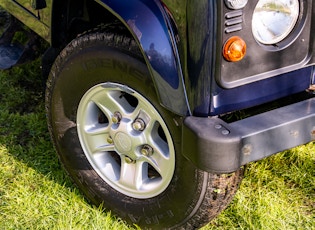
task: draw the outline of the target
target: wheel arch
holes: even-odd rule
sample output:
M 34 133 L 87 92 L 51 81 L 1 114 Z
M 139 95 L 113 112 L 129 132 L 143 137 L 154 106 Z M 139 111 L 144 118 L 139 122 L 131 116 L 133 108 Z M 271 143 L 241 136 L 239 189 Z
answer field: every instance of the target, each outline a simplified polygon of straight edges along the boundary
M 179 56 L 175 39 L 175 31 L 171 23 L 171 19 L 167 11 L 160 1 L 153 0 L 148 2 L 137 0 L 131 0 L 127 1 L 121 0 L 112 1 L 108 0 L 67 0 L 63 1 L 53 1 L 52 9 L 51 38 L 51 43 L 53 47 L 63 47 L 79 34 L 94 28 L 100 24 L 106 24 L 114 22 L 120 22 L 123 28 L 132 35 L 138 44 L 149 69 L 153 81 L 160 101 L 163 106 L 175 113 L 181 115 L 186 115 L 190 113 Z

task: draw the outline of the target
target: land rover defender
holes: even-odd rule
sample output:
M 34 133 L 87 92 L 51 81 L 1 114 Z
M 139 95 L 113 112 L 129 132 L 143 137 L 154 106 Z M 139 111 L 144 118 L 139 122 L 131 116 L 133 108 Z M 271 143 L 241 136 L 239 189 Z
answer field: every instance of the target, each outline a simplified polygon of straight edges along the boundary
M 49 131 L 60 161 L 74 182 L 94 204 L 103 206 L 129 223 L 150 229 L 195 229 L 203 226 L 213 219 L 230 203 L 243 177 L 243 166 L 274 154 L 315 140 L 315 6 L 315 2 L 310 0 L 197 0 L 8 0 L 0 0 L 0 7 L 8 13 L 1 13 L 1 19 L 8 22 L 0 39 L 0 69 L 9 69 L 24 62 L 32 56 L 37 39 L 42 39 L 49 44 L 42 54 L 42 74 L 46 80 L 46 108 Z M 24 44 L 18 44 L 14 38 L 15 32 L 23 30 L 28 38 Z

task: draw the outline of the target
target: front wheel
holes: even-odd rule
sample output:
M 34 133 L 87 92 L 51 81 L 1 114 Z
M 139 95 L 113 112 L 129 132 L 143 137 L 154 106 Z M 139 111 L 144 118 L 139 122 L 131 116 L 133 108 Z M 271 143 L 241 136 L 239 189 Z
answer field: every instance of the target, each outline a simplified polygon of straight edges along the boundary
M 97 173 L 106 183 L 119 192 L 128 196 L 141 199 L 145 199 L 154 197 L 162 193 L 170 183 L 174 173 L 175 165 L 175 155 L 174 146 L 171 135 L 164 120 L 150 102 L 139 93 L 125 85 L 109 82 L 97 84 L 86 92 L 80 101 L 77 113 L 77 131 L 82 148 L 89 162 Z
M 52 69 L 47 83 L 46 104 L 49 129 L 58 154 L 65 168 L 74 181 L 91 201 L 98 205 L 102 204 L 108 209 L 130 223 L 136 224 L 142 227 L 155 229 L 174 228 L 192 229 L 200 227 L 207 223 L 217 215 L 228 205 L 237 189 L 242 177 L 242 170 L 229 175 L 214 175 L 197 169 L 181 155 L 181 131 L 180 118 L 160 106 L 150 75 L 134 41 L 126 36 L 95 32 L 75 39 L 59 55 Z

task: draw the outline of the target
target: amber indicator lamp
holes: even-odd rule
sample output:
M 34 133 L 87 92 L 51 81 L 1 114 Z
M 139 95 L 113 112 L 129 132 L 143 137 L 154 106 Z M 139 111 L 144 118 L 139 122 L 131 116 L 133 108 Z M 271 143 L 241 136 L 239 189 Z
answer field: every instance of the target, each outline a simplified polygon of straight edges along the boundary
M 239 61 L 243 59 L 246 53 L 246 44 L 244 40 L 237 36 L 233 36 L 227 40 L 223 47 L 223 56 L 226 60 L 231 62 L 235 62 Z

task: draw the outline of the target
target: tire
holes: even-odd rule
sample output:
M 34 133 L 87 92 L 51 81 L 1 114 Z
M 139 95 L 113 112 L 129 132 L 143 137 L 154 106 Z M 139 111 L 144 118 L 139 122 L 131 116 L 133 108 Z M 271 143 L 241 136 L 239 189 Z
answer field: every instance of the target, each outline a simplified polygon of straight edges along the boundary
M 87 197 L 96 205 L 100 204 L 131 224 L 136 224 L 143 228 L 158 229 L 172 228 L 193 229 L 203 226 L 220 213 L 229 203 L 237 190 L 242 177 L 242 169 L 230 175 L 214 175 L 197 169 L 181 155 L 181 118 L 169 112 L 160 105 L 149 73 L 135 42 L 126 36 L 96 31 L 75 39 L 60 53 L 53 66 L 47 82 L 46 103 L 49 131 L 62 164 L 70 176 Z

